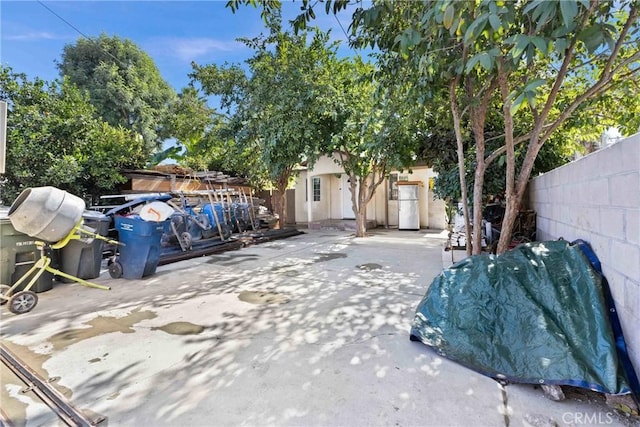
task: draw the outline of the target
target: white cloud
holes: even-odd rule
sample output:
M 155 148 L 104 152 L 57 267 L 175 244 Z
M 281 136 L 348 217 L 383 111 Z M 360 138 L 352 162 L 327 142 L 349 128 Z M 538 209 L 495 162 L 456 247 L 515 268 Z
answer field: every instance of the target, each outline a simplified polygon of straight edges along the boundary
M 44 31 L 35 31 L 21 34 L 9 35 L 3 36 L 3 39 L 9 41 L 26 41 L 49 40 L 57 40 L 69 38 L 67 36 L 63 36 Z
M 236 41 L 226 41 L 209 38 L 159 38 L 152 41 L 153 46 L 153 50 L 164 55 L 176 57 L 180 60 L 189 62 L 207 56 L 215 56 L 217 52 L 225 53 L 234 51 L 245 48 L 245 45 Z

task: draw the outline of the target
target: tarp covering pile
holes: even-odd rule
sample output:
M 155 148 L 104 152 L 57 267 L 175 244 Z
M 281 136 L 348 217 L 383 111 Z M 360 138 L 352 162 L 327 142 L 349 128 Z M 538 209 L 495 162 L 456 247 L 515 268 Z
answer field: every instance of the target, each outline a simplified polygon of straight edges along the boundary
M 599 271 L 599 263 L 588 245 L 583 242 L 574 245 L 561 240 L 523 244 L 501 255 L 475 255 L 462 260 L 436 277 L 418 307 L 411 331 L 411 339 L 421 341 L 446 357 L 490 377 L 510 382 L 577 386 L 609 394 L 638 393 L 637 378 L 630 363 L 606 280 Z

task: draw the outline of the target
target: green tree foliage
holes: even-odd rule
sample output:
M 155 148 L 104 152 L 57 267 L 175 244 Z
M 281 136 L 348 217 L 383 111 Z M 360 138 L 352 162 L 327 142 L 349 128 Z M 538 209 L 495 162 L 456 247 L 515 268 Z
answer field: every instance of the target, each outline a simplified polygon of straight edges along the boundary
M 194 65 L 193 79 L 200 84 L 205 94 L 220 96 L 220 106 L 230 118 L 229 129 L 233 130 L 236 149 L 246 154 L 255 153 L 259 155 L 260 169 L 266 176 L 281 198 L 275 202 L 275 211 L 280 216 L 281 224 L 285 223 L 285 191 L 291 180 L 296 166 L 304 161 L 313 164 L 321 152 L 321 146 L 329 141 L 334 130 L 337 118 L 331 106 L 335 95 L 329 64 L 336 62 L 335 48 L 328 45 L 328 36 L 318 31 L 309 34 L 293 35 L 281 32 L 276 18 L 271 24 L 272 35 L 243 41 L 256 52 L 247 62 L 249 75 L 238 65 Z
M 332 51 L 330 60 L 315 72 L 315 82 L 322 85 L 322 90 L 312 90 L 309 97 L 295 98 L 296 102 L 314 103 L 318 108 L 308 109 L 304 121 L 316 120 L 315 129 L 320 130 L 317 138 L 310 138 L 322 142 L 307 147 L 303 153 L 311 166 L 319 153 L 332 156 L 349 176 L 352 207 L 357 223 L 356 236 L 361 237 L 366 235 L 366 213 L 368 204 L 390 170 L 407 168 L 417 158 L 418 142 L 423 137 L 415 123 L 423 120 L 424 110 L 407 104 L 404 97 L 411 87 L 406 85 L 385 89 L 378 80 L 380 76 L 376 76 L 375 69 L 358 58 L 351 61 L 337 61 Z M 280 1 L 262 1 L 263 17 L 268 26 L 279 13 Z M 257 6 L 257 1 L 231 1 L 227 4 L 233 11 L 242 4 Z M 291 124 L 289 114 L 283 114 L 284 121 L 278 124 L 274 129 L 287 129 Z M 298 57 L 298 68 L 309 67 L 300 61 L 313 61 L 313 58 Z M 292 165 L 301 160 L 294 156 L 286 163 Z M 223 96 L 223 104 L 233 101 L 231 96 Z M 311 9 L 306 15 L 306 19 L 314 19 L 314 14 Z M 274 165 L 266 162 L 268 169 L 273 170 Z M 295 82 L 301 80 L 293 73 Z M 289 97 L 289 93 L 283 93 L 285 98 Z M 273 138 L 277 146 L 281 143 Z M 228 69 L 229 73 L 234 74 L 234 70 Z M 266 84 L 267 91 L 273 90 Z M 292 146 L 294 152 L 300 150 Z
M 199 170 L 211 170 L 220 171 L 231 176 L 237 176 L 245 178 L 249 184 L 256 188 L 264 188 L 270 185 L 267 172 L 260 162 L 260 154 L 251 148 L 241 144 L 230 134 L 228 123 L 220 121 L 197 146 L 196 154 L 187 156 L 184 160 L 184 165 Z
M 574 150 L 583 154 L 591 152 L 599 147 L 602 134 L 610 128 L 617 128 L 623 136 L 630 136 L 640 131 L 640 98 L 635 94 L 640 93 L 640 79 L 634 78 L 624 78 L 609 90 L 596 98 L 585 102 L 579 106 L 576 110 L 558 129 L 551 137 L 550 141 L 562 138 L 566 141 L 574 141 L 577 145 Z M 574 95 L 583 89 L 580 86 L 566 91 Z M 562 98 L 559 102 L 559 108 L 564 108 L 567 101 Z M 542 156 L 544 146 L 540 153 Z
M 206 100 L 200 96 L 196 88 L 189 86 L 181 91 L 176 100 L 166 111 L 166 116 L 163 120 L 166 133 L 175 139 L 176 145 L 162 152 L 165 156 L 176 160 L 185 166 L 193 166 L 194 162 L 199 164 L 197 169 L 203 170 L 207 167 L 195 158 L 201 157 L 197 147 L 211 129 L 213 123 L 215 111 L 208 107 Z M 188 162 L 192 165 L 184 164 Z
M 541 149 L 532 172 L 533 176 L 549 171 L 565 164 L 572 160 L 577 150 L 584 149 L 582 145 L 568 144 L 566 134 L 560 133 L 549 140 Z M 438 171 L 438 175 L 435 179 L 434 196 L 449 202 L 460 200 L 462 196 L 457 163 L 449 161 L 448 163 L 439 162 L 434 168 Z M 502 155 L 486 167 L 482 197 L 485 202 L 497 196 L 500 200 L 504 200 L 505 167 L 506 156 Z M 475 164 L 476 155 L 473 144 L 468 144 L 468 149 L 465 149 L 465 170 L 467 193 L 472 194 L 474 186 Z M 487 143 L 488 151 L 492 152 L 503 147 L 505 139 L 501 138 Z M 524 145 L 517 145 L 516 150 L 516 163 L 521 164 L 526 153 Z
M 75 44 L 69 44 L 64 47 L 61 61 L 58 65 L 61 76 L 68 78 L 71 83 L 88 92 L 90 101 L 104 120 L 113 126 L 121 126 L 140 135 L 145 142 L 149 153 L 161 147 L 163 140 L 168 136 L 162 127 L 162 118 L 166 117 L 165 110 L 175 99 L 175 92 L 162 78 L 153 60 L 130 40 L 103 34 L 98 37 L 89 39 L 79 38 Z
M 14 73 L 12 69 L 4 66 L 0 68 L 0 99 L 8 103 L 7 148 L 6 171 L 0 183 L 2 204 L 10 204 L 24 188 L 52 185 L 87 199 L 112 191 L 117 184 L 126 180 L 119 172 L 121 168 L 134 168 L 142 166 L 145 158 L 142 141 L 127 130 L 120 127 L 113 127 L 101 121 L 86 96 L 68 81 L 48 83 L 37 78 L 31 82 L 24 74 Z
M 376 70 L 371 64 L 365 63 L 359 58 L 343 63 L 342 70 L 333 73 L 334 79 L 339 84 L 335 99 L 336 109 L 343 118 L 325 152 L 333 157 L 349 176 L 352 205 L 357 224 L 356 237 L 364 237 L 366 233 L 366 218 L 367 206 L 377 189 L 392 169 L 400 170 L 410 167 L 415 161 L 417 157 L 419 134 L 412 119 L 415 112 L 421 110 L 409 106 L 405 101 L 403 88 L 394 88 L 395 93 L 385 92 L 380 83 L 374 76 Z
M 477 2 L 445 0 L 422 2 L 396 2 L 381 0 L 372 2 L 372 7 L 355 9 L 352 26 L 355 44 L 376 46 L 381 50 L 381 67 L 391 74 L 405 66 L 414 69 L 415 82 L 422 87 L 448 88 L 450 105 L 457 142 L 461 187 L 466 204 L 465 165 L 463 118 L 467 118 L 472 132 L 475 152 L 474 211 L 481 211 L 484 173 L 492 162 L 505 155 L 505 190 L 507 207 L 498 249 L 500 253 L 509 246 L 512 229 L 537 157 L 542 147 L 583 105 L 625 85 L 629 79 L 638 81 L 640 49 L 638 9 L 640 4 L 637 0 L 615 2 L 595 0 L 534 1 L 514 2 L 491 0 Z M 504 147 L 492 152 L 486 152 L 484 130 L 491 102 L 501 102 L 504 125 Z M 302 13 L 296 23 L 301 27 L 316 14 L 309 11 L 318 3 L 302 0 Z M 345 8 L 348 1 L 326 1 L 326 11 Z M 516 164 L 516 145 L 525 143 L 522 164 Z M 473 240 L 473 252 L 480 252 L 480 233 L 476 233 Z M 481 218 L 475 214 L 473 228 L 479 231 Z M 523 133 L 517 133 L 515 122 L 524 122 Z M 465 217 L 470 218 L 465 205 Z
M 176 102 L 170 106 L 167 112 L 166 127 L 167 133 L 173 136 L 176 140 L 176 146 L 169 150 L 169 156 L 183 166 L 197 170 L 213 170 L 223 172 L 229 175 L 245 177 L 253 186 L 260 187 L 266 184 L 264 173 L 259 163 L 259 155 L 253 150 L 248 149 L 235 140 L 235 134 L 230 118 L 209 107 L 206 99 L 195 86 L 188 86 L 179 94 Z
M 202 140 L 207 132 L 212 126 L 215 111 L 208 107 L 206 100 L 198 94 L 197 88 L 192 87 L 185 87 L 178 96 L 176 101 L 167 109 L 166 129 L 167 133 L 175 137 L 178 143 L 182 145 L 187 153 L 193 150 L 198 141 Z

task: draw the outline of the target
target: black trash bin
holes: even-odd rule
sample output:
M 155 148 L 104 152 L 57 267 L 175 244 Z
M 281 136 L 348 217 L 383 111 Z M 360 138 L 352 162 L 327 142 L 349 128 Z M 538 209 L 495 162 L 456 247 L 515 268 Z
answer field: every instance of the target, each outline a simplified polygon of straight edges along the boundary
M 20 232 L 15 230 L 5 212 L 0 212 L 0 283 L 11 286 L 17 282 L 35 263 L 41 256 L 40 250 L 35 243 L 36 239 Z M 53 285 L 53 275 L 45 271 L 31 288 L 33 292 L 40 293 L 52 289 Z M 13 291 L 14 293 L 23 290 L 30 280 L 25 280 L 20 286 Z
M 102 256 L 104 241 L 100 239 L 89 236 L 79 239 L 73 239 L 66 245 L 60 249 L 59 258 L 59 269 L 63 272 L 81 279 L 93 279 L 99 277 L 102 261 Z M 83 224 L 82 228 L 102 236 L 107 236 L 109 229 L 111 218 L 99 212 L 93 211 L 85 211 L 83 214 Z M 62 282 L 69 283 L 73 281 L 63 277 L 58 277 Z

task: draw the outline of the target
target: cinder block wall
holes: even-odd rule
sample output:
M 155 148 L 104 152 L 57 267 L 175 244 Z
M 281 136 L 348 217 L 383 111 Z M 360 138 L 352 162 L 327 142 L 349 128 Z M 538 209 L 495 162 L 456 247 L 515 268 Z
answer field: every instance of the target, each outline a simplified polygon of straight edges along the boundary
M 640 159 L 640 133 L 628 138 L 531 180 L 529 184 L 529 204 L 537 213 L 537 240 L 554 240 L 562 237 L 567 240 L 583 239 L 591 244 L 602 264 L 604 274 L 609 282 L 636 372 L 640 374 Z

